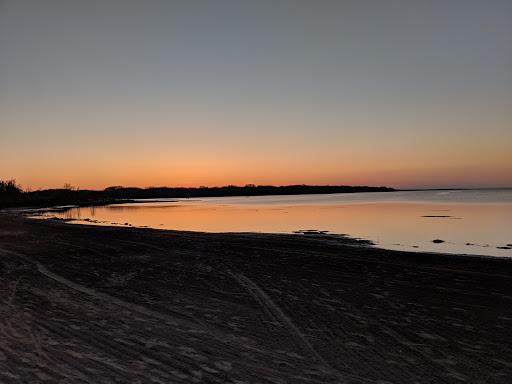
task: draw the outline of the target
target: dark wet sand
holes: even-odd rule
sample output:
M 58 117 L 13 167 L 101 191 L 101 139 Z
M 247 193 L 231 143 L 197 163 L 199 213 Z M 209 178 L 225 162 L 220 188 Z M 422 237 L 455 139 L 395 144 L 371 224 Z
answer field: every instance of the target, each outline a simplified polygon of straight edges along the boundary
M 0 383 L 303 383 L 512 383 L 512 261 L 498 259 L 395 252 L 366 247 L 349 240 L 301 235 L 213 234 L 75 225 L 0 215 Z

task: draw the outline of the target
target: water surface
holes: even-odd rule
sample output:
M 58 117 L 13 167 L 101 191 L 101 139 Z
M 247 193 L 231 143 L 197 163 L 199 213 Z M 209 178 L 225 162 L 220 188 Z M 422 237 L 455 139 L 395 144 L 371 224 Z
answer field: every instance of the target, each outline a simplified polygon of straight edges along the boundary
M 132 204 L 122 204 L 99 207 L 73 208 L 61 212 L 45 214 L 73 220 L 77 223 L 90 223 L 102 225 L 127 225 L 165 229 L 217 232 L 271 232 L 288 233 L 300 230 L 323 230 L 338 234 L 346 234 L 352 237 L 368 239 L 383 248 L 414 251 L 428 251 L 503 256 L 512 256 L 512 249 L 501 249 L 497 247 L 512 248 L 512 190 L 454 191 L 420 191 L 315 195 L 240 197 L 188 199 L 161 199 L 148 201 L 142 200 Z M 443 243 L 432 243 L 439 238 Z

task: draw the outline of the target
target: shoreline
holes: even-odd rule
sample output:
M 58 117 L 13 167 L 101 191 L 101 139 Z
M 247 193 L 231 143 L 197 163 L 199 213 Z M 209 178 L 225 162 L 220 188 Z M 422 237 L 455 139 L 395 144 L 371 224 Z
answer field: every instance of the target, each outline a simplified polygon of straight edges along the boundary
M 362 383 L 384 381 L 395 383 L 426 382 L 452 383 L 479 382 L 507 383 L 512 379 L 512 337 L 509 332 L 512 320 L 512 261 L 501 258 L 392 251 L 365 246 L 351 238 L 321 238 L 299 234 L 210 233 L 86 225 L 75 225 L 0 214 L 0 290 L 4 299 L 0 321 L 0 382 L 37 381 L 95 382 L 122 381 L 206 382 L 219 383 L 231 382 Z
M 83 227 L 85 229 L 93 227 L 126 228 L 124 229 L 159 231 L 170 234 L 184 234 L 234 236 L 242 235 L 256 238 L 260 236 L 266 236 L 270 237 L 275 236 L 294 237 L 296 236 L 317 241 L 328 240 L 338 241 L 343 247 L 360 247 L 373 249 L 399 255 L 408 255 L 412 254 L 435 257 L 451 258 L 451 257 L 464 260 L 471 258 L 479 260 L 495 259 L 502 260 L 512 263 L 512 257 L 508 256 L 444 252 L 440 251 L 437 252 L 418 249 L 412 249 L 408 250 L 387 248 L 376 243 L 370 239 L 353 237 L 348 234 L 339 234 L 326 231 L 308 230 L 301 230 L 289 232 L 257 232 L 253 231 L 233 232 L 216 232 L 172 229 L 147 226 L 136 226 L 131 224 L 127 225 L 119 223 L 104 223 L 84 220 L 64 219 L 56 217 L 44 218 L 39 218 L 24 216 L 27 220 L 38 220 L 54 222 L 59 224 Z
M 342 242 L 347 241 L 342 245 L 347 246 L 353 246 L 352 241 L 358 243 L 357 246 L 374 248 L 379 250 L 400 253 L 433 255 L 447 257 L 486 259 L 503 259 L 512 261 L 512 256 L 507 256 L 461 253 L 422 250 L 418 248 L 409 250 L 388 248 L 369 239 L 353 237 L 348 234 L 342 234 L 332 233 L 328 231 L 306 230 L 301 230 L 289 232 L 261 232 L 249 231 L 235 232 L 231 231 L 223 232 L 198 231 L 188 230 L 179 230 L 147 226 L 138 226 L 130 224 L 116 223 L 109 223 L 85 219 L 67 219 L 56 217 L 30 216 L 23 214 L 23 217 L 29 220 L 38 220 L 76 226 L 81 226 L 85 228 L 92 227 L 101 227 L 124 228 L 138 230 L 152 230 L 173 233 L 190 233 L 206 235 L 210 234 L 215 235 L 254 235 L 256 236 L 261 235 L 266 236 L 281 235 L 300 236 L 318 240 L 325 238 L 337 239 Z M 51 211 L 41 211 L 44 212 L 53 212 Z
M 149 228 L 158 230 L 183 231 L 206 233 L 235 233 L 284 234 L 298 233 L 305 235 L 313 235 L 340 236 L 365 241 L 378 248 L 391 251 L 404 252 L 438 254 L 468 256 L 483 257 L 512 258 L 512 254 L 480 253 L 455 249 L 435 249 L 429 247 L 430 243 L 421 246 L 396 243 L 380 243 L 374 240 L 375 236 L 353 235 L 347 232 L 339 232 L 323 230 L 314 230 L 294 229 L 279 231 L 260 231 L 251 229 L 242 231 L 236 230 L 217 230 L 196 228 L 192 229 L 168 227 L 163 224 L 155 225 L 139 225 L 123 221 L 117 222 L 105 220 L 99 220 L 89 217 L 81 218 L 59 217 L 59 214 L 71 209 L 90 208 L 94 207 L 65 206 L 48 208 L 15 210 L 5 210 L 4 213 L 21 214 L 27 217 L 42 220 L 52 220 L 69 224 L 78 225 L 113 226 L 118 227 L 141 228 L 139 229 Z M 473 241 L 466 241 L 465 245 L 470 246 L 474 249 L 478 248 L 506 250 L 511 250 L 511 244 L 505 241 L 501 244 L 489 245 L 483 245 Z M 343 205 L 394 204 L 410 204 L 419 205 L 424 204 L 410 201 L 383 201 L 376 203 L 347 202 Z M 480 205 L 507 204 L 489 202 L 485 203 L 463 202 L 449 203 L 453 204 L 470 205 L 476 204 Z M 435 234 L 431 243 L 442 244 L 453 244 L 449 241 L 437 238 Z M 165 201 L 152 200 L 148 201 L 133 201 L 132 204 L 143 203 L 161 203 Z M 431 201 L 423 203 L 427 206 L 447 203 Z M 426 218 L 452 218 L 452 216 L 420 216 Z M 164 203 L 172 202 L 178 204 L 181 200 L 171 200 Z

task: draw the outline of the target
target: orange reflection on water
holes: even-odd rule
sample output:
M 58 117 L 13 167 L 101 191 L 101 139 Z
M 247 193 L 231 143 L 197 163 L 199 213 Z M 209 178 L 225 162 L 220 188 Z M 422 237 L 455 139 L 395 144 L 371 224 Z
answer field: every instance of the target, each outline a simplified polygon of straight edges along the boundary
M 390 202 L 335 204 L 236 204 L 207 200 L 201 201 L 156 202 L 85 208 L 76 208 L 57 214 L 57 216 L 81 221 L 90 220 L 95 224 L 144 226 L 165 229 L 218 232 L 290 232 L 309 229 L 322 230 L 371 240 L 384 248 L 460 253 L 512 256 L 512 250 L 495 248 L 512 243 L 512 204 L 485 204 Z M 433 244 L 432 239 L 443 239 L 445 244 Z

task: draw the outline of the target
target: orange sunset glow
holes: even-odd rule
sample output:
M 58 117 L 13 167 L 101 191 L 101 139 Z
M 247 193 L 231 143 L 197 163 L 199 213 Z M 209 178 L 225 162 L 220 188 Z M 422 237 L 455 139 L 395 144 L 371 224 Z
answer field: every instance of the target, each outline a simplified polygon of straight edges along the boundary
M 24 187 L 32 189 L 61 187 L 65 182 L 81 188 L 101 189 L 111 185 L 146 186 L 210 186 L 232 184 L 346 184 L 387 185 L 399 188 L 470 187 L 512 187 L 512 102 L 510 68 L 512 57 L 509 41 L 511 28 L 505 12 L 483 13 L 468 9 L 482 18 L 478 24 L 449 12 L 443 20 L 434 13 L 418 13 L 408 6 L 398 7 L 394 16 L 376 17 L 385 7 L 380 5 L 358 23 L 351 17 L 365 12 L 363 5 L 320 7 L 313 12 L 307 5 L 297 7 L 294 18 L 289 18 L 284 10 L 256 4 L 226 11 L 221 22 L 212 27 L 213 17 L 192 5 L 163 5 L 141 9 L 123 8 L 120 12 L 104 3 L 95 11 L 84 2 L 78 5 L 61 4 L 59 18 L 42 5 L 5 2 L 0 7 L 0 179 L 15 178 Z M 139 31 L 130 28 L 133 23 L 146 26 Z M 415 19 L 427 18 L 419 25 L 409 23 Z M 300 34 L 304 25 L 311 25 L 306 34 Z

